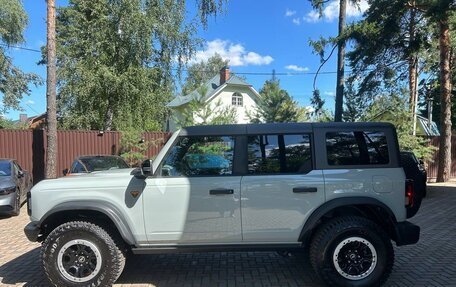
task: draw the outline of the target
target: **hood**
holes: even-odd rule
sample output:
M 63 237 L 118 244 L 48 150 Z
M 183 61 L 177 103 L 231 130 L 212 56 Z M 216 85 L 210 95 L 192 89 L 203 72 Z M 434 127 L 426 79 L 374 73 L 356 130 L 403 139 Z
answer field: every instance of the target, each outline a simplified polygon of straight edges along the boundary
M 134 168 L 129 168 L 127 169 L 118 169 L 103 171 L 99 171 L 86 174 L 67 176 L 55 179 L 43 180 L 33 187 L 33 190 L 39 190 L 37 189 L 48 190 L 75 189 L 83 189 L 88 190 L 101 187 L 111 187 L 127 186 L 133 176 Z
M 17 185 L 16 184 L 11 176 L 0 176 L 0 189 L 2 189 L 10 187 Z

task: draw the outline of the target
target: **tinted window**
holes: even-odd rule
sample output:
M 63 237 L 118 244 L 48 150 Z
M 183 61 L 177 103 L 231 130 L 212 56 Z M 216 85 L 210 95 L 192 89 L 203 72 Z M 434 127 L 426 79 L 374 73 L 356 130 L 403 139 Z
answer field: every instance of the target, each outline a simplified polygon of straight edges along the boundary
M 95 157 L 90 157 L 80 158 L 80 160 L 86 167 L 89 172 L 96 171 L 109 170 L 114 169 L 129 168 L 128 164 L 121 158 L 117 157 L 103 156 L 99 156 Z
M 257 136 L 248 136 L 248 170 L 249 174 L 263 174 L 286 173 L 306 173 L 312 170 L 310 139 L 310 135 L 257 135 Z
M 386 137 L 383 132 L 359 131 L 361 132 L 331 132 L 326 134 L 326 142 L 328 161 L 328 165 L 364 165 L 387 164 L 389 163 L 389 157 Z
M 85 173 L 86 171 L 82 164 L 79 162 L 75 162 L 72 167 L 71 172 L 72 173 Z
M 176 145 L 171 150 L 165 159 L 162 168 L 162 176 L 194 176 L 217 175 L 228 175 L 232 174 L 232 169 L 234 149 L 234 138 L 226 136 L 212 136 L 210 137 L 180 137 Z
M 0 161 L 0 176 L 10 176 L 11 174 L 11 165 L 9 161 Z

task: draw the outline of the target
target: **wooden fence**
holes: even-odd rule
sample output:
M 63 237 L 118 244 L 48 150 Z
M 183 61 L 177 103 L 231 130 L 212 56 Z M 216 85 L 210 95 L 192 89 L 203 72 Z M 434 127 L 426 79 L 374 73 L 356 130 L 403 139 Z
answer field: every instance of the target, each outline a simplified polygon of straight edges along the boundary
M 46 145 L 46 136 L 44 130 L 6 130 L 0 129 L 0 158 L 15 158 L 23 168 L 32 172 L 35 183 L 44 178 Z M 58 155 L 57 162 L 58 174 L 61 175 L 63 169 L 69 168 L 72 162 L 77 156 L 84 155 L 96 155 L 101 154 L 118 155 L 120 147 L 119 143 L 121 135 L 120 132 L 108 132 L 100 133 L 97 131 L 58 131 Z M 153 141 L 157 144 L 151 146 L 147 151 L 146 157 L 152 157 L 158 153 L 168 138 L 170 134 L 159 132 L 150 132 L 142 134 L 142 138 L 146 141 Z
M 437 148 L 433 155 L 431 159 L 425 163 L 427 172 L 428 174 L 428 180 L 432 181 L 436 179 L 437 175 L 439 159 L 439 150 L 438 150 L 440 142 L 440 137 L 432 137 L 430 138 L 430 142 L 429 144 Z M 452 178 L 456 178 L 456 136 L 452 136 L 452 152 L 451 150 L 452 158 L 452 164 L 450 176 Z

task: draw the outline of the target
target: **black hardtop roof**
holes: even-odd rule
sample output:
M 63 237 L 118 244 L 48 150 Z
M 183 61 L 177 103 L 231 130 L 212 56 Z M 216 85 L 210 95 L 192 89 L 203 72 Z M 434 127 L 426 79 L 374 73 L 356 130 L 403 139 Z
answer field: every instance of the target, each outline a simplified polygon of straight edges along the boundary
M 326 122 L 324 123 L 277 123 L 255 124 L 241 124 L 219 125 L 193 126 L 181 129 L 179 135 L 197 136 L 224 135 L 262 134 L 265 133 L 271 134 L 290 133 L 306 133 L 313 132 L 314 129 L 319 129 L 334 128 L 346 130 L 357 129 L 391 128 L 395 128 L 391 123 L 375 122 Z

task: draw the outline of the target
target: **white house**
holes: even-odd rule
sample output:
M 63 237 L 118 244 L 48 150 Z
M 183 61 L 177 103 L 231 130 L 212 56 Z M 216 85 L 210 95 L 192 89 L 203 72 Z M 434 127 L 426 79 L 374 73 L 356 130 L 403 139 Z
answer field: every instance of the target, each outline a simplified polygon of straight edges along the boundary
M 220 74 L 215 76 L 204 84 L 207 93 L 203 96 L 196 90 L 187 95 L 181 96 L 176 96 L 167 106 L 172 110 L 172 114 L 168 122 L 168 130 L 173 131 L 178 128 L 176 121 L 182 117 L 182 112 L 193 99 L 202 99 L 212 107 L 215 115 L 218 109 L 222 109 L 228 106 L 235 108 L 237 113 L 237 123 L 248 123 L 249 121 L 247 114 L 247 111 L 253 112 L 257 105 L 258 100 L 260 96 L 258 92 L 249 84 L 235 75 L 231 75 L 228 67 L 225 67 L 220 70 Z M 195 122 L 200 122 L 201 119 L 195 118 Z M 221 106 L 216 105 L 220 102 Z

